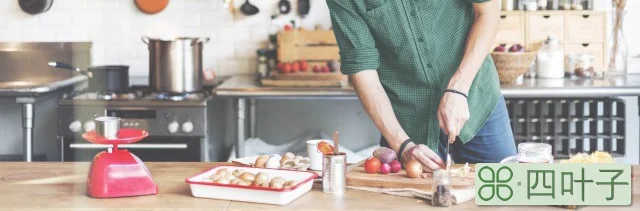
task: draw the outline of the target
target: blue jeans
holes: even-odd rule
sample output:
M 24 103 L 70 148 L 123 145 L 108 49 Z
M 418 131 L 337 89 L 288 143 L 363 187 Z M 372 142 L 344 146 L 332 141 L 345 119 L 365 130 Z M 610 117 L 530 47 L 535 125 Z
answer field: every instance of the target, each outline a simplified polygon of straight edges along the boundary
M 507 107 L 503 96 L 501 96 L 497 105 L 485 123 L 472 140 L 464 144 L 458 139 L 450 147 L 451 155 L 455 163 L 464 163 L 468 162 L 472 164 L 479 163 L 498 163 L 503 159 L 517 154 L 515 142 L 510 124 Z M 440 133 L 439 156 L 445 160 L 445 154 L 447 139 L 446 134 L 442 130 Z M 380 142 L 381 146 L 389 147 L 383 136 Z

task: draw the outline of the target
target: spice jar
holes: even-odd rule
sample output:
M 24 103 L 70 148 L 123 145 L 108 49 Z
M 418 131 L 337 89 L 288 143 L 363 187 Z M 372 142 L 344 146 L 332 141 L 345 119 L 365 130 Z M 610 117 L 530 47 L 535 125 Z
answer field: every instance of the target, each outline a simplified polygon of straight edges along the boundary
M 453 198 L 451 192 L 452 185 L 451 184 L 451 176 L 449 171 L 441 169 L 442 170 L 436 170 L 433 174 L 432 191 L 433 193 L 431 201 L 433 206 L 446 207 L 451 206 Z
M 269 72 L 269 68 L 267 58 L 267 50 L 265 49 L 258 49 L 257 52 L 257 58 L 258 70 L 257 75 L 258 73 L 259 78 L 263 78 L 267 76 Z
M 565 74 L 564 67 L 564 52 L 560 44 L 559 40 L 549 36 L 539 51 L 536 57 L 537 75 L 541 78 L 563 78 Z
M 502 0 L 502 10 L 506 11 L 510 11 L 514 10 L 514 1 L 516 0 Z
M 574 66 L 577 59 L 578 54 L 576 53 L 570 53 L 566 55 L 565 70 L 565 76 L 570 77 L 576 76 L 575 75 L 575 70 Z
M 568 59 L 569 67 L 570 68 L 572 69 L 576 76 L 581 77 L 589 78 L 593 76 L 594 76 L 595 72 L 594 67 L 594 58 L 591 54 L 585 53 L 582 53 L 578 54 L 574 54 L 573 57 L 569 57 Z
M 559 5 L 561 10 L 571 10 L 571 1 L 573 0 L 560 0 L 560 4 Z
M 553 163 L 552 147 L 550 144 L 542 143 L 528 142 L 518 144 L 518 150 L 519 160 L 518 158 L 519 163 Z
M 546 10 L 547 8 L 547 0 L 537 0 L 538 11 L 539 10 Z
M 571 5 L 571 9 L 574 10 L 583 10 L 582 0 L 572 0 Z
M 558 10 L 560 9 L 559 4 L 560 4 L 560 0 L 548 0 L 547 7 L 548 10 Z
M 593 6 L 594 6 L 593 0 L 582 0 L 583 9 L 588 10 L 593 10 Z
M 522 0 L 525 2 L 524 5 L 524 9 L 527 11 L 537 11 L 538 7 L 537 4 L 537 0 Z

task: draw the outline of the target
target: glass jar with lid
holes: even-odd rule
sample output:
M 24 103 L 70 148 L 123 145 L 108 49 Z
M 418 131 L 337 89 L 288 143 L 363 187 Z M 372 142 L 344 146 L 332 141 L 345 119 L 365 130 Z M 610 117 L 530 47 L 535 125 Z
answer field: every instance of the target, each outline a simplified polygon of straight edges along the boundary
M 560 2 L 559 4 L 560 10 L 571 10 L 571 1 L 573 0 L 559 0 Z
M 581 77 L 589 78 L 594 76 L 595 72 L 594 63 L 594 56 L 588 53 L 579 53 L 575 54 L 570 54 L 570 56 L 568 56 L 568 69 L 570 69 L 576 76 Z
M 547 5 L 547 9 L 550 10 L 559 10 L 560 8 L 559 3 L 560 5 L 560 0 L 548 0 Z
M 451 181 L 451 176 L 450 172 L 446 170 L 441 169 L 437 170 L 433 173 L 432 191 L 433 195 L 432 196 L 432 206 L 447 207 L 451 206 L 453 198 L 451 191 L 452 186 Z
M 518 159 L 519 163 L 553 163 L 552 147 L 550 144 L 544 143 L 528 142 L 518 144 Z
M 548 36 L 543 45 L 539 50 L 536 59 L 537 72 L 537 76 L 541 78 L 564 78 L 565 73 L 564 68 L 564 51 L 560 44 L 559 40 L 551 36 Z

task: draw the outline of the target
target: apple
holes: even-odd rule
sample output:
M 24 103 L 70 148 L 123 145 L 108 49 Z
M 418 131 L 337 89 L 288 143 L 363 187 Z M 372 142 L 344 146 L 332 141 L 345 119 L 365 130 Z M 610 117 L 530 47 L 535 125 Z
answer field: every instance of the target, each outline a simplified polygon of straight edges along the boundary
M 506 52 L 506 49 L 504 44 L 502 44 L 500 45 L 496 47 L 495 47 L 493 51 L 496 52 Z
M 309 68 L 309 67 L 308 63 L 304 60 L 300 60 L 299 62 L 298 60 L 299 66 L 300 73 L 301 72 L 306 72 Z
M 509 52 L 522 52 L 524 51 L 524 47 L 522 45 L 518 44 L 516 44 L 512 45 L 509 49 Z

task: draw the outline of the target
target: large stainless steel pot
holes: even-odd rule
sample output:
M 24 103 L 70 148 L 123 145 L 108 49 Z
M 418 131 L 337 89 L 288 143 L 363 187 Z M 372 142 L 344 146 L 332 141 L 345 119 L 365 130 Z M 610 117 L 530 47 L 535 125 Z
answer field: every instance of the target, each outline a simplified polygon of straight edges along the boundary
M 209 41 L 209 38 L 189 38 L 183 37 L 170 40 L 154 39 L 147 37 L 142 37 L 142 41 L 148 45 L 149 55 L 149 85 L 154 91 L 168 93 L 184 93 L 198 91 L 202 88 L 202 75 L 203 71 L 202 64 L 202 54 L 203 44 Z

